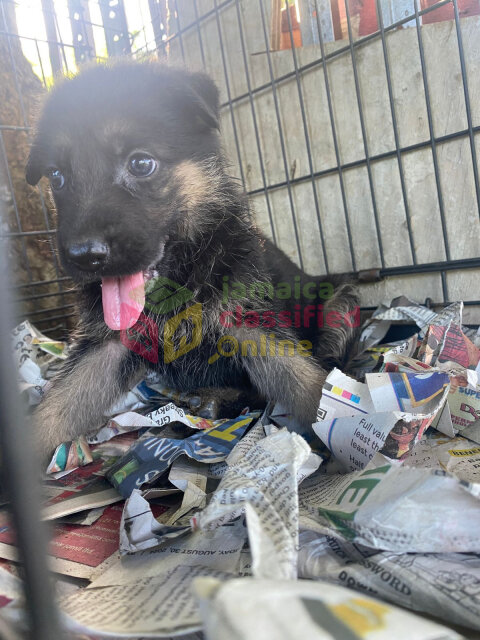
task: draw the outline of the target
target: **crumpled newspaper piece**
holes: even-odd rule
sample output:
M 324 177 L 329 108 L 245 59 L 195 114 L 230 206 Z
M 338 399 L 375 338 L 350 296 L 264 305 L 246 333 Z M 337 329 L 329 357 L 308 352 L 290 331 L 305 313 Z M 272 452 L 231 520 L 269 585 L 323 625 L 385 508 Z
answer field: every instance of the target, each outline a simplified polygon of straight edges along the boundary
M 136 444 L 108 471 L 107 477 L 124 497 L 129 497 L 133 490 L 141 487 L 145 484 L 150 484 L 163 474 L 178 457 L 185 455 L 195 460 L 206 463 L 217 462 L 224 460 L 251 424 L 260 417 L 260 412 L 252 412 L 230 420 L 220 420 L 211 428 L 183 439 L 175 439 L 147 434 Z
M 440 433 L 430 432 L 423 437 L 405 459 L 404 465 L 432 469 L 441 469 L 453 474 L 460 480 L 472 483 L 480 483 L 480 446 L 468 439 L 458 436 L 454 438 L 447 437 Z
M 359 340 L 359 352 L 369 349 L 382 341 L 393 322 L 406 322 L 416 324 L 421 334 L 430 324 L 447 325 L 453 322 L 461 325 L 463 302 L 455 302 L 438 312 L 414 301 L 405 296 L 400 296 L 391 301 L 389 305 L 381 304 L 364 324 Z
M 281 638 L 285 640 L 330 640 L 337 637 L 343 640 L 387 638 L 391 640 L 460 640 L 462 636 L 449 629 L 363 594 L 354 594 L 351 590 L 328 583 L 303 581 L 287 582 L 246 578 L 223 582 L 212 577 L 208 578 L 197 578 L 194 583 L 194 589 L 200 601 L 200 608 L 208 640 L 251 640 Z
M 389 303 L 380 305 L 370 318 L 366 320 L 362 328 L 357 347 L 357 353 L 348 369 L 351 374 L 360 379 L 367 373 L 377 370 L 382 356 L 385 352 L 392 348 L 400 349 L 400 353 L 409 356 L 416 350 L 430 324 L 435 324 L 439 326 L 447 326 L 451 323 L 461 325 L 463 308 L 463 302 L 455 302 L 439 311 L 435 311 L 415 302 L 404 296 L 400 296 Z M 380 344 L 385 340 L 390 329 L 394 330 L 397 325 L 417 325 L 420 331 L 406 340 L 390 341 L 386 344 Z M 480 337 L 474 330 L 464 327 L 463 331 L 480 346 Z
M 316 474 L 304 482 L 299 489 L 300 527 L 354 542 L 372 548 L 407 553 L 471 552 L 480 553 L 480 540 L 478 534 L 480 523 L 480 484 L 469 484 L 444 471 L 424 469 L 392 463 L 381 454 L 377 455 L 363 471 L 346 474 L 326 475 Z
M 262 419 L 260 419 L 241 439 L 235 446 L 224 461 L 210 464 L 207 469 L 208 476 L 211 478 L 222 478 L 225 474 L 229 467 L 234 465 L 243 458 L 247 451 L 265 437 L 266 434 L 264 425 L 262 423 Z
M 123 555 L 108 569 L 92 583 L 92 587 L 103 586 L 109 586 L 132 583 L 139 578 L 157 576 L 168 572 L 179 564 L 186 565 L 199 565 L 235 574 L 247 537 L 247 531 L 244 518 L 240 518 L 235 521 L 206 534 L 198 530 L 193 533 L 189 527 L 188 533 L 180 537 L 167 539 L 163 539 L 162 543 L 145 550 Z
M 458 325 L 451 324 L 448 328 L 432 326 L 426 335 L 418 356 L 424 363 L 450 371 L 450 392 L 448 396 L 448 406 L 453 427 L 456 432 L 461 432 L 480 443 L 480 387 L 479 383 L 480 367 L 480 349 L 470 341 Z
M 418 350 L 410 356 L 398 349 L 392 349 L 383 355 L 383 370 L 389 372 L 402 372 L 415 370 L 419 372 L 444 372 L 449 375 L 450 387 L 447 399 L 448 412 L 444 417 L 442 426 L 438 428 L 446 434 L 452 436 L 459 432 L 480 443 L 480 387 L 479 383 L 480 365 L 480 349 L 471 342 L 458 324 L 451 323 L 445 326 L 430 325 Z
M 297 483 L 315 471 L 322 460 L 311 452 L 310 448 L 300 436 L 283 429 L 261 440 L 248 450 L 225 474 L 207 507 L 192 518 L 192 526 L 207 532 L 245 513 L 253 562 L 253 572 L 255 576 L 282 579 L 295 579 L 298 538 L 298 504 Z
M 379 450 L 390 458 L 402 458 L 407 454 L 433 421 L 445 403 L 449 387 L 449 379 L 447 374 L 434 372 L 429 374 L 403 373 L 366 374 L 366 384 L 354 380 L 335 368 L 328 376 L 323 388 L 318 413 L 323 419 L 313 425 L 313 429 L 346 470 L 352 471 L 364 468 Z
M 300 536 L 300 547 L 298 564 L 299 578 L 326 580 L 379 597 L 416 611 L 427 612 L 452 624 L 465 625 L 480 630 L 480 558 L 477 554 L 461 553 L 399 554 L 395 552 L 376 550 L 328 536 L 321 536 L 311 531 L 301 531 Z
M 21 394 L 25 396 L 30 406 L 37 405 L 41 400 L 48 385 L 49 370 L 54 363 L 59 362 L 67 357 L 68 350 L 65 343 L 49 339 L 28 321 L 24 321 L 12 330 L 11 335 L 13 357 L 16 368 Z
M 144 428 L 149 428 L 162 427 L 173 422 L 179 422 L 192 429 L 199 430 L 205 430 L 224 423 L 227 419 L 215 420 L 208 419 L 188 414 L 182 409 L 171 403 L 167 404 L 144 415 L 130 411 L 112 417 L 105 426 L 100 429 L 95 435 L 89 438 L 89 443 L 97 443 L 106 441 L 122 433 L 128 432 Z
M 187 534 L 192 530 L 188 523 L 183 525 L 168 525 L 158 522 L 154 516 L 149 503 L 141 494 L 140 490 L 134 490 L 125 503 L 120 526 L 120 553 L 124 554 L 133 553 L 150 549 L 157 546 L 166 540 Z
M 196 461 L 184 458 L 178 458 L 171 466 L 168 478 L 170 483 L 179 489 L 183 494 L 182 502 L 180 506 L 169 518 L 166 524 L 174 524 L 185 515 L 195 509 L 202 509 L 206 506 L 207 500 L 207 492 L 208 470 L 207 465 Z
M 410 357 L 402 346 L 393 348 L 384 353 L 382 370 L 387 372 L 408 371 L 415 371 L 420 372 L 424 371 L 446 373 L 453 379 L 452 383 L 455 387 L 462 386 L 478 387 L 478 377 L 480 354 L 480 350 L 471 342 L 458 325 L 450 325 L 446 326 L 430 325 L 427 334 L 424 339 L 419 345 L 417 350 Z
M 179 564 L 167 573 L 138 578 L 130 583 L 97 587 L 93 583 L 91 587 L 77 591 L 59 601 L 59 605 L 66 619 L 66 626 L 70 631 L 78 633 L 92 633 L 98 636 L 135 638 L 142 637 L 168 637 L 186 634 L 201 629 L 202 623 L 197 603 L 190 590 L 191 583 L 196 577 L 211 576 L 221 579 L 232 578 L 231 574 L 205 567 Z
M 76 440 L 60 444 L 56 449 L 52 457 L 52 459 L 46 471 L 47 474 L 51 474 L 69 470 L 73 470 L 80 466 L 87 465 L 93 461 L 92 453 L 85 438 L 82 437 Z

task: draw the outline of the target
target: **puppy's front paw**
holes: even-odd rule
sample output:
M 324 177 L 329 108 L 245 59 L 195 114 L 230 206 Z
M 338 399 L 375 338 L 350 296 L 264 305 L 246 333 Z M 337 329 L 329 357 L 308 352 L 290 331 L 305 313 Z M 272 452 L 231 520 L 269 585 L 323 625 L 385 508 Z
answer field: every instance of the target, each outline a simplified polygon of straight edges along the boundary
M 248 405 L 251 409 L 264 405 L 256 393 L 252 390 L 245 391 L 245 390 L 233 388 L 204 388 L 196 391 L 193 395 L 189 397 L 188 404 L 191 411 L 194 414 L 207 419 L 234 418 Z
M 202 398 L 199 396 L 194 396 L 191 402 L 189 403 L 195 414 L 201 417 L 206 419 L 215 420 L 218 418 L 220 410 L 220 404 L 217 398 L 212 397 L 208 398 Z
M 59 415 L 46 399 L 38 407 L 32 417 L 32 435 L 36 454 L 43 470 L 47 467 L 57 446 L 62 443 L 71 439 L 68 434 L 68 428 L 59 417 Z

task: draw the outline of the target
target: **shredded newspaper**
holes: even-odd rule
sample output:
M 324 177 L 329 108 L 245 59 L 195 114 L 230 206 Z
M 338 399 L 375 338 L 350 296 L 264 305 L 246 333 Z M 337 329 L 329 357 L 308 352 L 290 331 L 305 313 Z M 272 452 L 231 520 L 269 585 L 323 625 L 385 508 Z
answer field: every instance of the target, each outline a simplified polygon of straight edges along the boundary
M 219 639 L 289 638 L 293 640 L 343 638 L 446 640 L 461 638 L 454 625 L 480 632 L 480 354 L 478 332 L 462 326 L 462 303 L 456 303 L 436 313 L 403 297 L 379 308 L 364 325 L 356 358 L 350 371 L 331 370 L 321 391 L 316 422 L 305 431 L 281 405 L 268 406 L 263 413 L 246 410 L 225 420 L 208 420 L 192 414 L 188 396 L 165 388 L 155 374 L 149 374 L 106 413 L 103 427 L 94 435 L 58 446 L 46 472 L 43 517 L 52 523 L 50 565 L 59 586 L 59 603 L 66 629 L 80 637 Z M 24 321 L 12 335 L 20 392 L 32 410 L 42 399 L 69 348 Z M 0 509 L 0 616 L 19 622 L 23 615 L 22 581 L 16 576 L 17 549 L 6 503 Z M 413 327 L 410 337 L 384 342 L 398 325 Z

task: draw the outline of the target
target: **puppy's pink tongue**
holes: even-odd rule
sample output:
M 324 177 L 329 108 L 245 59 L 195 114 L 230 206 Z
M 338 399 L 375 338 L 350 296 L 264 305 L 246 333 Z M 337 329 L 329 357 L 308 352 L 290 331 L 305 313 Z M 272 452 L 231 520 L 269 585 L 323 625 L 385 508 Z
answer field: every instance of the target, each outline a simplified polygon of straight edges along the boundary
M 110 329 L 117 330 L 124 330 L 130 328 L 136 323 L 140 316 L 144 307 L 145 300 L 144 277 L 142 271 L 132 275 L 120 277 L 108 277 L 102 278 L 102 298 L 104 317 L 105 322 Z

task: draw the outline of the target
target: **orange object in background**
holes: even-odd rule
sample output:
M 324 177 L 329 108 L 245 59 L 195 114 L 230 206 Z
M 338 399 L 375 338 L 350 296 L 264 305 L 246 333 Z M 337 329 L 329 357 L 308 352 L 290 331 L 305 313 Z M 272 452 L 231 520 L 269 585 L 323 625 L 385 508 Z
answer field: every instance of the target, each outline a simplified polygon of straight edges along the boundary
M 346 3 L 350 19 L 351 35 L 354 40 L 378 32 L 380 27 L 377 13 L 380 8 L 383 12 L 383 23 L 386 28 L 400 20 L 399 28 L 410 28 L 415 26 L 414 9 L 414 0 L 380 0 L 378 8 L 376 0 L 320 0 L 324 18 L 327 22 L 323 36 L 325 42 L 336 40 L 347 40 L 349 36 Z M 292 39 L 294 48 L 318 43 L 316 10 L 312 9 L 313 0 L 272 0 L 270 43 L 272 50 L 283 50 L 292 48 Z M 426 24 L 454 20 L 453 2 L 436 7 L 440 0 L 419 0 L 419 11 L 431 8 L 429 12 L 420 16 L 420 24 Z M 460 19 L 480 14 L 480 0 L 457 0 Z M 411 18 L 405 20 L 406 16 Z
M 437 9 L 422 16 L 422 23 L 426 24 L 450 20 L 454 20 L 454 10 L 453 5 L 450 3 L 440 7 Z M 476 15 L 480 15 L 480 0 L 458 0 L 458 8 L 460 18 Z M 439 0 L 421 0 L 421 8 L 424 9 L 434 5 Z
M 347 1 L 350 19 L 352 35 L 353 39 L 367 35 L 378 30 L 378 25 L 376 7 L 376 0 L 335 0 L 331 0 L 332 14 L 332 19 L 334 22 L 334 31 L 336 39 L 343 39 L 348 39 L 348 28 L 345 1 Z M 341 36 L 342 37 L 338 38 L 337 34 L 339 30 L 337 25 L 335 25 L 335 21 L 339 21 Z
M 290 21 L 293 39 L 295 48 L 302 46 L 302 40 L 299 22 L 297 18 L 297 9 L 295 5 L 292 5 L 287 8 L 290 14 Z M 291 49 L 291 40 L 289 22 L 286 9 L 281 11 L 281 26 L 280 49 Z
M 379 30 L 377 15 L 377 5 L 376 0 L 346 0 L 348 5 L 353 38 L 366 36 Z M 339 39 L 338 35 L 341 31 L 342 39 L 348 39 L 348 34 L 345 5 L 345 0 L 331 0 L 332 18 L 334 26 L 335 39 Z M 454 10 L 452 2 L 439 7 L 420 17 L 421 23 L 426 24 L 454 20 Z M 480 0 L 458 0 L 458 6 L 460 18 L 476 15 L 480 15 Z M 440 0 L 420 0 L 420 11 L 436 5 Z M 386 18 L 384 13 L 384 23 Z
M 363 0 L 358 1 L 354 0 L 350 0 L 349 5 L 364 5 L 359 9 L 360 19 L 358 30 L 358 36 L 361 37 L 377 31 L 379 28 L 376 9 L 376 0 Z

